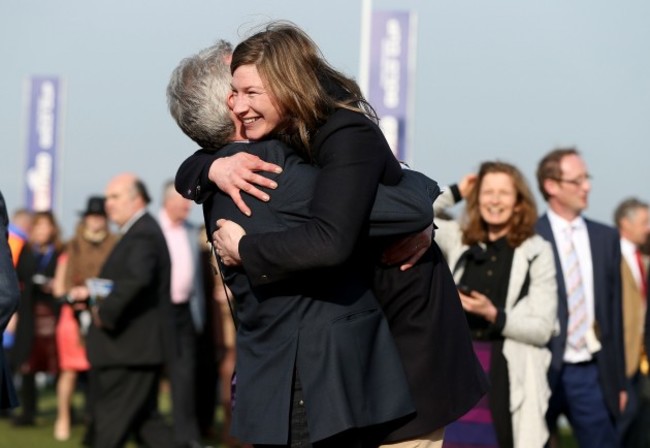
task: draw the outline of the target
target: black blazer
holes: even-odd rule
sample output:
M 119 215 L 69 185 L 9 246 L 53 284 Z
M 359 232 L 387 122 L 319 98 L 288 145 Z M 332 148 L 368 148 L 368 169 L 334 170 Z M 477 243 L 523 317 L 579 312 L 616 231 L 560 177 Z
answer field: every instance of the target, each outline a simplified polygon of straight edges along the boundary
M 650 352 L 650 313 L 646 312 L 646 314 L 644 334 L 646 353 Z M 648 288 L 647 295 L 647 299 L 646 303 L 650 303 L 650 288 Z M 650 284 L 650 269 L 648 269 L 648 276 L 647 274 L 648 280 L 648 284 Z
M 311 441 L 317 441 L 349 429 L 380 424 L 411 414 L 413 410 L 408 387 L 394 342 L 383 314 L 369 287 L 364 266 L 351 261 L 333 268 L 305 271 L 300 277 L 263 286 L 254 286 L 243 268 L 225 268 L 226 281 L 236 300 L 239 325 L 237 336 L 237 389 L 231 430 L 233 435 L 247 443 L 279 445 L 287 442 L 293 372 L 296 367 L 304 392 Z M 280 177 L 275 176 L 279 185 L 269 202 L 249 201 L 253 216 L 245 218 L 227 195 L 217 191 L 203 206 L 208 232 L 212 232 L 218 218 L 231 219 L 241 224 L 249 235 L 261 233 L 280 234 L 295 229 L 310 219 L 309 209 L 318 171 L 276 140 L 247 144 L 235 143 L 218 151 L 222 157 L 244 150 L 285 168 Z M 409 227 L 399 215 L 399 223 L 393 227 L 393 233 L 409 232 L 427 225 L 419 216 Z M 417 204 L 426 212 L 433 199 L 429 195 Z M 388 232 L 388 225 L 384 222 L 381 229 Z M 408 210 L 413 203 L 404 204 Z
M 474 406 L 487 390 L 487 380 L 473 351 L 470 334 L 451 273 L 437 245 L 433 242 L 430 251 L 411 269 L 402 273 L 398 267 L 375 266 L 373 290 L 384 309 L 406 370 L 412 395 L 416 401 L 417 416 L 387 437 L 387 442 L 409 439 L 429 433 L 457 419 Z M 347 259 L 352 242 L 360 237 L 377 182 L 386 185 L 394 185 L 400 177 L 397 163 L 380 129 L 362 115 L 341 109 L 336 111 L 317 132 L 312 146 L 320 171 L 311 210 L 314 219 L 297 229 L 282 234 L 245 236 L 239 247 L 244 266 L 255 283 L 263 284 L 294 276 L 303 268 L 334 265 Z M 366 262 L 370 265 L 376 263 L 384 246 L 381 241 L 374 241 Z
M 151 215 L 145 212 L 120 239 L 108 257 L 98 277 L 113 280 L 113 289 L 99 307 L 99 314 L 103 328 L 91 326 L 87 340 L 87 351 L 91 365 L 96 368 L 106 367 L 143 366 L 157 365 L 163 363 L 163 332 L 166 328 L 168 307 L 170 302 L 170 285 L 171 265 L 167 246 L 159 225 Z
M 19 287 L 11 256 L 10 248 L 7 241 L 7 237 L 8 217 L 5 202 L 2 194 L 0 191 L 0 345 L 2 342 L 3 334 L 11 317 L 16 310 L 20 294 Z M 4 358 L 4 350 L 0 348 L 0 409 L 12 408 L 18 405 L 10 369 Z
M 599 330 L 599 339 L 603 347 L 595 356 L 599 371 L 599 379 L 608 409 L 614 417 L 619 414 L 619 392 L 625 390 L 625 372 L 622 315 L 621 279 L 620 268 L 621 263 L 620 238 L 617 229 L 586 219 L 585 221 L 589 237 L 593 269 L 595 317 Z M 545 213 L 538 221 L 536 227 L 539 234 L 552 244 L 557 268 L 556 278 L 558 287 L 558 317 L 560 325 L 560 333 L 549 341 L 549 347 L 552 353 L 552 359 L 549 371 L 549 382 L 552 391 L 557 383 L 563 363 L 567 334 L 568 317 L 567 294 L 557 246 L 548 217 Z
M 366 239 L 369 209 L 372 205 L 377 184 L 394 185 L 401 177 L 401 171 L 380 130 L 364 116 L 339 109 L 318 132 L 313 145 L 316 162 L 321 168 L 310 210 L 313 219 L 290 231 L 244 236 L 239 247 L 245 269 L 254 286 L 260 286 L 288 279 L 300 279 L 305 271 L 340 264 L 349 260 L 358 241 L 365 245 L 363 265 L 376 267 L 369 275 L 369 281 L 387 316 L 409 381 L 411 393 L 416 402 L 417 416 L 404 426 L 387 437 L 387 441 L 403 440 L 429 433 L 456 419 L 473 407 L 487 389 L 487 381 L 473 351 L 467 324 L 450 271 L 435 242 L 425 257 L 411 270 L 402 273 L 399 268 L 375 265 L 385 241 L 375 239 L 369 247 Z M 195 155 L 177 175 L 177 190 L 186 197 L 200 201 L 205 192 L 217 190 L 207 177 L 211 159 L 202 161 Z M 271 201 L 276 192 L 270 191 Z

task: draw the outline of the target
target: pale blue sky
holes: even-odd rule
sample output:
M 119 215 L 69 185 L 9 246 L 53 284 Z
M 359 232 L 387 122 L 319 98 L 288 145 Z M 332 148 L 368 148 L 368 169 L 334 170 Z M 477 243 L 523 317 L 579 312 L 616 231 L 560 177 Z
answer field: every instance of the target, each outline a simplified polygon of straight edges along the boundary
M 413 166 L 444 184 L 455 181 L 485 160 L 496 158 L 518 164 L 536 191 L 533 176 L 537 160 L 555 145 L 578 145 L 594 177 L 589 216 L 609 222 L 616 203 L 632 194 L 650 201 L 650 1 L 573 0 L 522 1 L 518 0 L 374 0 L 375 9 L 410 9 L 418 14 L 418 31 Z M 3 155 L 0 170 L 0 185 L 11 210 L 21 205 L 25 138 L 22 80 L 31 75 L 60 75 L 65 79 L 67 95 L 62 133 L 63 158 L 58 213 L 68 237 L 89 193 L 100 193 L 111 176 L 126 169 L 141 175 L 155 199 L 152 209 L 158 209 L 161 185 L 196 146 L 176 128 L 166 109 L 165 89 L 170 73 L 180 59 L 224 37 L 236 43 L 245 30 L 268 19 L 290 19 L 305 29 L 318 43 L 329 61 L 355 78 L 358 72 L 361 3 L 350 0 L 309 1 L 302 0 L 227 2 L 200 0 L 141 2 L 111 0 L 53 2 L 44 0 L 0 0 L 0 147 Z

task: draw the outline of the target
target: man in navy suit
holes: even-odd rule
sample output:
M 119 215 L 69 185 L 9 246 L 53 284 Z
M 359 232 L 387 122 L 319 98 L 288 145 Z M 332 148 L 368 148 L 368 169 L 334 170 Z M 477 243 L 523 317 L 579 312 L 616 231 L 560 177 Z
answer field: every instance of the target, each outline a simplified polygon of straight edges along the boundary
M 558 415 L 564 412 L 581 447 L 618 447 L 619 443 L 615 426 L 615 419 L 626 405 L 624 358 L 622 326 L 620 265 L 621 259 L 619 235 L 614 228 L 586 219 L 581 215 L 587 206 L 591 183 L 585 162 L 575 148 L 564 148 L 551 151 L 539 163 L 537 171 L 538 186 L 549 207 L 547 213 L 540 218 L 536 230 L 553 245 L 557 269 L 559 333 L 548 342 L 553 355 L 548 377 L 552 393 L 547 414 L 549 429 L 554 432 Z

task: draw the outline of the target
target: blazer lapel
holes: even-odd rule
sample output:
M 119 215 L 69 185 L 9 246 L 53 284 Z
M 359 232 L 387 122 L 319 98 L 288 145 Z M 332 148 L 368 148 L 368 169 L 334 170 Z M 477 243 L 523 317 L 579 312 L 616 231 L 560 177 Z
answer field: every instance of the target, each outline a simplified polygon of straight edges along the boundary
M 590 221 L 585 219 L 590 246 L 592 261 L 593 290 L 594 298 L 595 320 L 597 323 L 603 321 L 603 316 L 607 316 L 608 313 L 606 309 L 602 309 L 606 304 L 603 294 L 607 289 L 600 284 L 607 279 L 602 278 L 602 274 L 597 269 L 604 261 L 606 256 L 604 252 L 603 253 L 604 246 L 599 240 L 596 230 Z

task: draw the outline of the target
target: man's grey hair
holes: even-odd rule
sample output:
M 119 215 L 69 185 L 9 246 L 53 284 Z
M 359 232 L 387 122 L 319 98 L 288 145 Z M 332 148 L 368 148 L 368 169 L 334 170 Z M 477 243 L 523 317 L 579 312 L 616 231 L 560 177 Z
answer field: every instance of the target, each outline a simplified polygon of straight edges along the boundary
M 171 179 L 166 181 L 163 185 L 162 194 L 162 203 L 165 204 L 165 203 L 176 191 L 175 187 L 175 183 L 173 179 Z
M 217 150 L 231 141 L 235 131 L 235 126 L 230 117 L 230 113 L 227 103 L 227 97 L 231 90 L 231 78 L 229 62 L 232 51 L 232 46 L 228 41 L 220 40 L 213 45 L 188 58 L 183 59 L 172 73 L 167 89 L 167 99 L 170 113 L 185 134 L 205 149 Z
M 649 209 L 649 204 L 635 197 L 631 197 L 626 199 L 619 204 L 616 209 L 614 213 L 614 221 L 617 227 L 620 227 L 620 224 L 623 219 L 628 219 L 633 218 L 639 209 Z

